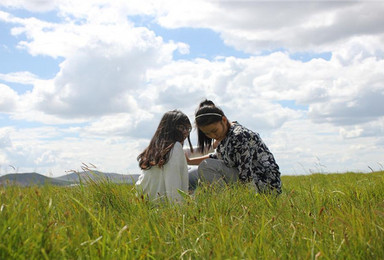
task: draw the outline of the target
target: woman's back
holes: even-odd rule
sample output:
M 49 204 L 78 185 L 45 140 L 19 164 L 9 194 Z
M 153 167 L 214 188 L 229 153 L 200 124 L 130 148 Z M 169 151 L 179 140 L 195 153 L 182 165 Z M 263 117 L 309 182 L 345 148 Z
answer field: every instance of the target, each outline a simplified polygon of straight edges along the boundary
M 137 186 L 141 188 L 144 193 L 148 195 L 151 200 L 166 196 L 169 200 L 174 201 L 180 201 L 182 198 L 178 191 L 179 190 L 186 192 L 188 191 L 188 169 L 186 160 L 182 146 L 181 142 L 176 142 L 170 153 L 168 162 L 161 167 L 154 166 L 147 170 L 143 170 L 136 184 Z

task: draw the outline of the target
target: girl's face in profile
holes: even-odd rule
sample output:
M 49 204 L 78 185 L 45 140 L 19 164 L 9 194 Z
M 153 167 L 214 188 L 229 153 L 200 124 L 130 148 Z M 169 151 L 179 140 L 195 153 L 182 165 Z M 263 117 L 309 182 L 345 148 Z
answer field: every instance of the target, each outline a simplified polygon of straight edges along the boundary
M 185 140 L 189 135 L 192 129 L 193 128 L 189 125 L 177 125 L 176 128 L 183 133 L 183 140 Z
M 199 129 L 208 137 L 215 140 L 219 141 L 223 140 L 226 136 L 228 129 L 227 125 L 227 121 L 226 117 L 222 117 L 222 120 L 205 126 L 200 126 Z

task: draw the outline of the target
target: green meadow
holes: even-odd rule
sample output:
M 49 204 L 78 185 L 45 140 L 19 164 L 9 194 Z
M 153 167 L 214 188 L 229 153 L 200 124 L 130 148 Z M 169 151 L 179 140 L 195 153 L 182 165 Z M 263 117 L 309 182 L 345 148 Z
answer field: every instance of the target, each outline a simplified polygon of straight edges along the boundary
M 384 171 L 366 174 L 358 173 L 330 174 L 315 174 L 303 176 L 283 176 L 283 193 L 278 196 L 257 194 L 245 185 L 233 185 L 223 188 L 200 186 L 193 195 L 185 195 L 185 202 L 181 204 L 155 203 L 150 202 L 137 195 L 132 185 L 114 184 L 107 181 L 91 182 L 73 187 L 60 187 L 47 185 L 40 187 L 20 187 L 16 186 L 0 187 L 0 259 L 384 259 Z

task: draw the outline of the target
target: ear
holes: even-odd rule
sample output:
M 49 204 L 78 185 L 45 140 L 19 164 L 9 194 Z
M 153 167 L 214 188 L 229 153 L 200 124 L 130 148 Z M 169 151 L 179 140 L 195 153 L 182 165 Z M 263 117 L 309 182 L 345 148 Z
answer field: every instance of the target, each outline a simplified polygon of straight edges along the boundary
M 224 116 L 222 116 L 222 122 L 226 125 L 228 121 L 228 119 Z

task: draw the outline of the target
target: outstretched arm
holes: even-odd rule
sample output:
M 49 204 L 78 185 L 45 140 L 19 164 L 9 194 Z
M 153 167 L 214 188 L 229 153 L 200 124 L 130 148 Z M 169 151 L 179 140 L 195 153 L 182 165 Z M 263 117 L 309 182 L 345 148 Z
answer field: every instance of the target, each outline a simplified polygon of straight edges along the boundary
M 211 158 L 209 154 L 198 156 L 192 158 L 188 157 L 190 156 L 190 153 L 186 152 L 185 151 L 185 155 L 188 165 L 198 165 L 203 161 L 206 159 Z M 215 148 L 216 149 L 220 142 L 216 140 L 213 143 L 213 145 L 209 151 L 205 151 L 208 152 L 206 153 L 213 152 Z
M 199 165 L 203 160 L 204 162 L 204 160 L 209 158 L 209 155 L 200 156 L 200 157 L 189 158 L 187 154 L 184 156 L 186 156 L 187 164 L 190 165 Z

